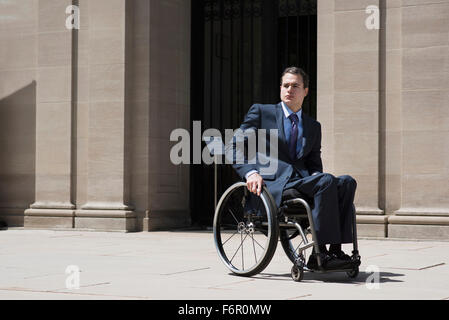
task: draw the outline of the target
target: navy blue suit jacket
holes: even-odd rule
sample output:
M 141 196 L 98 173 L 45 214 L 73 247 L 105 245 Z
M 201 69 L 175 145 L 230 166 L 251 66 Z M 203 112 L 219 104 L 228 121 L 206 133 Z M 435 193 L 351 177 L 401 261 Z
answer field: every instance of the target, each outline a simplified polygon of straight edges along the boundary
M 323 171 L 321 156 L 321 124 L 307 115 L 302 111 L 303 137 L 302 150 L 297 159 L 291 159 L 289 155 L 288 146 L 284 131 L 283 119 L 284 115 L 281 102 L 277 105 L 269 104 L 265 105 L 261 104 L 254 104 L 249 110 L 240 128 L 244 131 L 250 129 L 266 129 L 267 134 L 266 145 L 267 155 L 270 147 L 269 138 L 269 129 L 278 129 L 278 166 L 275 174 L 266 175 L 262 174 L 265 183 L 279 208 L 282 198 L 282 194 L 286 184 L 293 177 L 307 177 L 315 173 L 322 173 Z M 254 170 L 260 171 L 260 163 L 250 164 L 246 162 L 243 164 L 234 164 L 233 167 L 243 180 L 249 171 Z

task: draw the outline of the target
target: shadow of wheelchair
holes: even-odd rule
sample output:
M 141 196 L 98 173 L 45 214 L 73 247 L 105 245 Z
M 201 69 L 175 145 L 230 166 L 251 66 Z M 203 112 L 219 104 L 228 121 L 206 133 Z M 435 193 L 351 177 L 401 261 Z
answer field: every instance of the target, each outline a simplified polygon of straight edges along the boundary
M 371 283 L 381 283 L 404 282 L 403 280 L 398 279 L 394 279 L 394 277 L 401 277 L 405 275 L 403 274 L 387 272 L 380 272 L 377 274 L 373 272 L 368 272 L 360 271 L 359 275 L 354 279 L 348 277 L 345 272 L 331 272 L 327 273 L 307 272 L 304 273 L 304 277 L 301 283 L 319 282 L 338 283 L 356 284 Z M 269 280 L 284 281 L 292 281 L 290 273 L 280 274 L 263 273 L 263 272 L 255 276 L 251 277 L 251 279 Z

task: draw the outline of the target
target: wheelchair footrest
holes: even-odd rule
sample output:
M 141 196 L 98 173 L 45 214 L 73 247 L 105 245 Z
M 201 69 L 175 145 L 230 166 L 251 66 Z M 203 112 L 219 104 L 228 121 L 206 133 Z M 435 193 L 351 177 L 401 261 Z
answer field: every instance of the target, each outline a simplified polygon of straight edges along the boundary
M 308 271 L 320 273 L 333 272 L 348 272 L 352 271 L 360 266 L 360 261 L 358 260 L 350 260 L 352 261 L 348 261 L 348 263 L 343 266 L 338 266 L 334 267 L 330 266 L 325 266 L 321 268 L 312 269 L 305 267 L 305 270 Z

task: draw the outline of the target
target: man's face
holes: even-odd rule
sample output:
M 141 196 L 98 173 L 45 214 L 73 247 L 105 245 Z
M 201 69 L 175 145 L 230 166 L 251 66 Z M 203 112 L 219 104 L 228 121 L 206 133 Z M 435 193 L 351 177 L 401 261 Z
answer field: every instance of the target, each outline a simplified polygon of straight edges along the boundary
M 292 111 L 297 112 L 302 106 L 304 99 L 308 93 L 308 88 L 304 88 L 303 81 L 301 75 L 297 75 L 288 73 L 283 76 L 282 81 L 280 93 L 281 99 Z

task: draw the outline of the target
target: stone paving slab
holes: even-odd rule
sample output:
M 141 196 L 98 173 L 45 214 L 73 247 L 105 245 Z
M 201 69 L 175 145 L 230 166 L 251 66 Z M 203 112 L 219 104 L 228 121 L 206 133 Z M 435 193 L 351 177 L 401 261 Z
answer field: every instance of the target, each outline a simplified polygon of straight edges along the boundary
M 250 278 L 239 277 L 231 274 L 217 257 L 212 232 L 180 232 L 118 233 L 12 229 L 0 232 L 0 299 L 108 300 L 113 299 L 206 300 L 294 300 L 327 299 L 367 300 L 388 299 L 429 299 L 434 300 L 449 299 L 449 242 L 360 239 L 359 247 L 362 258 L 361 272 L 357 279 L 349 279 L 345 273 L 331 273 L 325 274 L 305 273 L 303 282 L 297 283 L 292 281 L 290 275 L 291 264 L 280 245 L 270 264 L 262 273 Z M 77 265 L 80 270 L 80 289 L 67 289 L 66 282 L 69 276 L 65 272 L 68 265 Z M 369 289 L 367 283 L 373 285 L 378 278 L 378 288 Z M 350 251 L 352 246 L 344 245 L 345 251 Z M 374 274 L 373 268 L 377 268 L 379 274 Z

